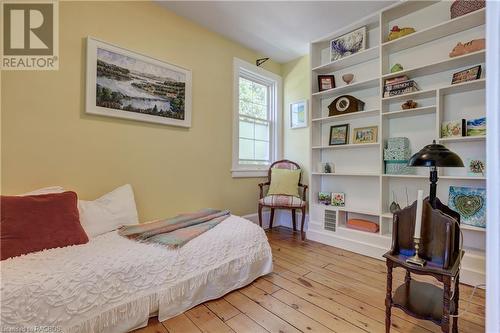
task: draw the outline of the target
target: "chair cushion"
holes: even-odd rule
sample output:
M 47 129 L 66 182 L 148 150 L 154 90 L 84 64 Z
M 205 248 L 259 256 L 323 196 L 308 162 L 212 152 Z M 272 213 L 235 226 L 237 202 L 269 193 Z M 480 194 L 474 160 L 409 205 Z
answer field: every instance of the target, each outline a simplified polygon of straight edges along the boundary
M 294 196 L 284 195 L 269 195 L 259 200 L 259 203 L 266 206 L 274 207 L 278 206 L 282 207 L 299 208 L 305 206 L 306 202 L 299 198 Z
M 286 195 L 299 197 L 298 186 L 299 181 L 301 173 L 301 170 L 294 170 L 275 168 L 271 168 L 271 183 L 268 191 L 268 195 Z
M 73 245 L 84 244 L 88 242 L 88 238 L 80 223 L 77 205 L 77 193 L 69 192 L 38 195 L 20 196 L 0 196 L 1 220 L 0 245 L 1 255 L 1 260 L 42 250 Z

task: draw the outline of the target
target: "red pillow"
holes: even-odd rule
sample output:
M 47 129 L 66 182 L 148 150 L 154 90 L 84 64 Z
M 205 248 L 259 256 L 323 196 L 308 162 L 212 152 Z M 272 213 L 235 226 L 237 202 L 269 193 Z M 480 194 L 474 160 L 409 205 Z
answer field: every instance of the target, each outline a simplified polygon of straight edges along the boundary
M 0 212 L 1 216 L 0 231 L 0 250 L 1 260 L 46 249 L 88 243 L 88 238 L 80 223 L 77 205 L 77 196 L 75 192 L 64 192 L 51 194 L 26 196 L 0 196 Z

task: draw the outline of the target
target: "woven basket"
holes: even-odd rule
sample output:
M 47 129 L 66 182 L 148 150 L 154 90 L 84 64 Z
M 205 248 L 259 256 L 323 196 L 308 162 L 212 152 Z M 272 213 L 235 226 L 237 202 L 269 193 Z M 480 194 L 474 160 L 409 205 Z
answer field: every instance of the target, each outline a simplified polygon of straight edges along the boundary
M 485 7 L 486 2 L 484 1 L 486 0 L 455 0 L 451 6 L 450 9 L 451 15 L 451 19 L 467 14 Z

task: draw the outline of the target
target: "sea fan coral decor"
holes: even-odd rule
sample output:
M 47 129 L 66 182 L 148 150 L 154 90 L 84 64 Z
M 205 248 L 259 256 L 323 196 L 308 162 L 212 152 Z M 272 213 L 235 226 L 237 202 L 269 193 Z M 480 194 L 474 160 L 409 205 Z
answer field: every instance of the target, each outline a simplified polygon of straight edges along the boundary
M 358 29 L 341 36 L 334 39 L 330 42 L 330 49 L 331 61 L 335 61 L 347 56 L 354 54 L 365 49 L 366 47 L 366 26 Z

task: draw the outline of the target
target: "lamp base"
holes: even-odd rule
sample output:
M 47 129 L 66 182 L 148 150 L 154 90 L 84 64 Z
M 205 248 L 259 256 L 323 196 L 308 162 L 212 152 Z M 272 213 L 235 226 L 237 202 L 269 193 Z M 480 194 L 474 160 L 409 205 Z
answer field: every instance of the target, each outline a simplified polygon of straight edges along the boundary
M 412 257 L 407 259 L 406 261 L 407 263 L 423 267 L 426 263 L 426 260 L 425 260 L 420 257 L 419 256 L 418 252 L 420 243 L 420 238 L 414 237 L 415 249 L 415 255 Z

